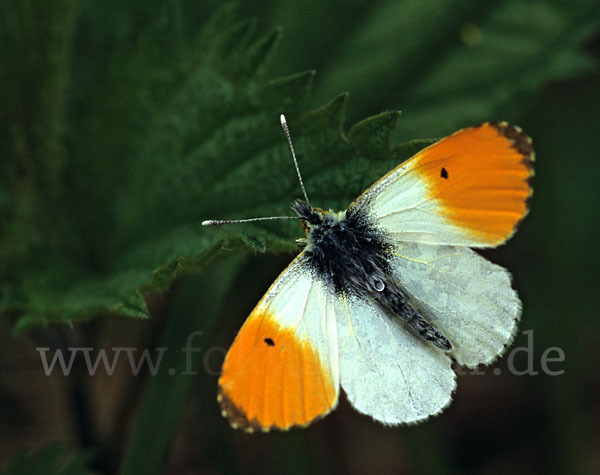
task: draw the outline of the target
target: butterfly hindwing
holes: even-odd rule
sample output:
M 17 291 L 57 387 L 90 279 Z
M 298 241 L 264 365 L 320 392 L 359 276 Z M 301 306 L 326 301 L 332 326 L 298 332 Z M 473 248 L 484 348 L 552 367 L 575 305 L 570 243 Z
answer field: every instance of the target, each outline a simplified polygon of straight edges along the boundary
M 338 326 L 340 361 L 340 380 L 350 402 L 360 412 L 366 414 L 383 423 L 392 425 L 417 422 L 438 413 L 450 403 L 455 384 L 455 374 L 451 366 L 451 358 L 445 353 L 408 331 L 400 319 L 386 314 L 371 301 L 349 296 L 345 301 L 345 310 L 338 315 Z
M 507 270 L 488 261 L 469 248 L 458 246 L 434 246 L 425 244 L 405 242 L 397 245 L 395 251 L 396 257 L 392 262 L 393 275 L 411 297 L 414 304 L 431 323 L 449 339 L 453 346 L 451 353 L 460 365 L 472 367 L 482 364 L 489 364 L 501 354 L 514 336 L 521 311 L 521 304 L 516 292 L 512 287 L 510 275 Z
M 233 426 L 248 430 L 288 429 L 293 426 L 304 426 L 333 409 L 337 403 L 339 390 L 337 332 L 335 320 L 335 295 L 328 293 L 320 279 L 314 277 L 306 262 L 305 256 L 302 252 L 279 276 L 246 320 L 226 356 L 219 382 L 219 400 L 223 412 Z
M 503 123 L 493 124 L 487 123 L 480 126 L 463 129 L 429 146 L 387 174 L 368 189 L 351 205 L 363 208 L 371 216 L 374 225 L 380 228 L 397 240 L 443 245 L 459 245 L 475 247 L 494 247 L 506 241 L 513 233 L 517 224 L 528 211 L 528 200 L 532 192 L 529 182 L 533 172 L 532 166 L 534 157 L 531 141 L 519 128 Z

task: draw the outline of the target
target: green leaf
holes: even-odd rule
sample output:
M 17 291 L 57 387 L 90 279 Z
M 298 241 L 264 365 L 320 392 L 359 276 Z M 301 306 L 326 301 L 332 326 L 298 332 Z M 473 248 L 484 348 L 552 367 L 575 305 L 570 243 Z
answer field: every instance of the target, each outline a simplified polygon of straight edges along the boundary
M 1 475 L 92 475 L 93 472 L 87 468 L 90 458 L 89 454 L 81 453 L 72 453 L 64 446 L 60 444 L 52 444 L 37 451 L 24 453 L 18 456 L 11 462 L 0 468 Z
M 279 28 L 256 36 L 254 20 L 236 20 L 236 9 L 228 4 L 198 27 L 205 10 L 194 11 L 186 2 L 154 3 L 151 11 L 125 5 L 114 11 L 120 20 L 114 23 L 91 4 L 81 4 L 79 14 L 87 29 L 84 39 L 73 38 L 76 6 L 64 0 L 64 14 L 48 14 L 49 26 L 38 27 L 34 20 L 47 13 L 43 1 L 20 7 L 2 5 L 4 50 L 16 65 L 30 47 L 27 38 L 38 35 L 45 47 L 43 55 L 31 57 L 21 75 L 0 74 L 0 87 L 6 100 L 0 117 L 10 134 L 2 142 L 7 173 L 0 178 L 2 310 L 16 317 L 14 330 L 21 331 L 50 322 L 73 322 L 108 313 L 140 318 L 148 317 L 144 294 L 167 289 L 176 278 L 203 272 L 210 259 L 246 252 L 294 252 L 302 232 L 297 222 L 276 222 L 213 228 L 202 227 L 202 220 L 290 214 L 289 205 L 301 195 L 284 135 L 279 126 L 279 113 L 287 115 L 308 194 L 315 206 L 341 210 L 376 179 L 433 141 L 420 139 L 392 147 L 394 136 L 432 136 L 472 121 L 497 118 L 495 110 L 515 111 L 542 83 L 583 70 L 591 62 L 575 49 L 598 21 L 587 0 L 577 0 L 580 9 L 539 2 L 443 3 L 431 9 L 416 1 L 378 3 L 347 27 L 358 31 L 336 46 L 335 57 L 322 61 L 324 74 L 318 83 L 319 97 L 335 97 L 320 108 L 306 110 L 315 72 L 311 71 L 268 80 L 268 67 L 280 38 Z M 384 112 L 349 127 L 344 123 L 348 106 L 347 89 L 359 92 L 354 100 L 366 110 L 378 111 L 396 105 L 406 113 Z M 42 116 L 23 114 L 16 97 L 25 97 L 35 85 L 34 106 L 46 107 Z M 27 168 L 21 169 L 24 149 L 28 154 Z M 40 77 L 38 85 L 22 80 Z M 73 87 L 64 86 L 68 76 Z
M 99 77 L 77 100 L 87 103 L 88 114 L 69 118 L 64 176 L 70 192 L 53 208 L 52 217 L 63 224 L 55 230 L 59 239 L 41 243 L 5 269 L 3 310 L 21 314 L 14 327 L 17 332 L 52 321 L 73 322 L 109 312 L 139 318 L 149 316 L 142 294 L 167 289 L 174 279 L 202 271 L 209 260 L 244 250 L 288 252 L 298 250 L 294 240 L 302 234 L 296 222 L 259 224 L 218 229 L 200 226 L 204 219 L 289 214 L 288 207 L 300 193 L 287 145 L 278 121 L 280 112 L 287 113 L 310 195 L 325 206 L 344 207 L 385 168 L 393 166 L 399 155 L 388 149 L 393 121 L 377 131 L 379 117 L 354 128 L 352 145 L 345 139 L 344 120 L 347 94 L 341 95 L 321 108 L 304 113 L 304 106 L 312 84 L 313 71 L 271 80 L 264 79 L 266 66 L 279 37 L 279 30 L 251 40 L 251 22 L 234 22 L 233 10 L 227 5 L 196 35 L 188 40 L 174 13 L 167 10 L 161 18 L 151 20 L 132 41 L 129 37 L 113 40 L 115 53 L 98 73 Z M 370 161 L 385 159 L 380 167 Z
M 371 117 L 356 124 L 351 128 L 348 134 L 348 140 L 360 150 L 372 156 L 381 158 L 389 156 L 391 149 L 392 141 L 396 127 L 400 114 L 399 112 L 386 112 L 375 116 Z
M 266 108 L 275 110 L 276 107 L 280 107 L 282 112 L 290 117 L 299 115 L 304 108 L 310 92 L 316 71 L 307 71 L 285 77 L 272 80 L 266 83 L 260 93 L 260 103 Z
M 330 130 L 334 131 L 337 135 L 342 135 L 342 131 L 347 104 L 348 94 L 345 93 L 338 96 L 330 102 L 322 107 L 307 113 L 303 118 L 303 124 L 304 128 L 307 133 Z

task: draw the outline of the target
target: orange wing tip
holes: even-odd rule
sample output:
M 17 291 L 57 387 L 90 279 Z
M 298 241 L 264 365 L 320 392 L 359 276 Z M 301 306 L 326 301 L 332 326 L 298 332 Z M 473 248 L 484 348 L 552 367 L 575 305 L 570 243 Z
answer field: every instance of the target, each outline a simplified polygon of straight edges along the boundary
M 430 198 L 435 199 L 441 207 L 440 212 L 447 220 L 475 241 L 472 245 L 499 246 L 513 235 L 517 226 L 528 211 L 532 188 L 534 154 L 531 139 L 518 127 L 504 122 L 488 123 L 479 126 L 463 129 L 421 151 L 415 156 L 421 176 L 428 185 Z
M 256 309 L 243 326 L 226 356 L 219 382 L 218 398 L 223 414 L 233 427 L 247 432 L 262 431 L 266 432 L 271 429 L 286 430 L 295 426 L 305 426 L 329 412 L 336 405 L 338 393 L 331 371 L 308 339 L 299 338 L 294 328 L 282 328 L 274 316 Z

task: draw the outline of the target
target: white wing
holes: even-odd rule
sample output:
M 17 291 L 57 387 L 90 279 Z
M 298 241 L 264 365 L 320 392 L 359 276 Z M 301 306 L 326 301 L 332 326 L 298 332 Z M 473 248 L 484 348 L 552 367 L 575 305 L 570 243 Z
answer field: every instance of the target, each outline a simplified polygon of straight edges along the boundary
M 451 352 L 459 364 L 470 367 L 480 364 L 489 364 L 499 356 L 515 335 L 521 310 L 521 304 L 516 293 L 511 286 L 510 274 L 503 268 L 488 261 L 469 248 L 449 246 L 438 246 L 415 243 L 399 243 L 396 250 L 397 258 L 392 263 L 394 276 L 402 287 L 407 290 L 425 318 L 434 325 L 451 341 L 453 348 Z
M 448 355 L 414 335 L 404 327 L 400 319 L 384 314 L 372 304 L 360 299 L 350 298 L 339 303 L 346 308 L 338 310 L 338 325 L 341 384 L 351 403 L 358 411 L 368 415 L 381 422 L 390 425 L 416 422 L 438 413 L 450 403 L 455 384 L 455 374 L 451 367 L 451 360 Z

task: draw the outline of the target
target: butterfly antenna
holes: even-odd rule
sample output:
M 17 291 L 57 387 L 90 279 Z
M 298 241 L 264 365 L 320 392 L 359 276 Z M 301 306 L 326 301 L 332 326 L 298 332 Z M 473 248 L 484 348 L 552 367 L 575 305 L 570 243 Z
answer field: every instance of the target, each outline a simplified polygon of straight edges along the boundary
M 248 223 L 252 222 L 277 220 L 296 219 L 302 219 L 298 216 L 275 216 L 273 217 L 260 217 L 243 219 L 227 220 L 206 220 L 202 222 L 202 226 L 216 226 L 226 224 Z M 303 194 L 307 204 L 310 206 L 310 202 L 306 193 L 304 185 L 297 161 L 288 126 L 284 115 L 282 113 L 280 117 L 281 124 L 286 136 L 291 152 L 297 174 Z
M 310 206 L 310 202 L 307 195 L 299 168 L 297 161 L 296 156 L 291 137 L 287 123 L 284 114 L 280 114 L 280 119 L 281 125 L 286 136 L 292 155 L 293 160 L 299 181 L 306 203 Z
M 302 219 L 298 216 L 276 216 L 272 217 L 261 217 L 244 219 L 228 220 L 206 220 L 202 222 L 202 226 L 216 226 L 226 224 L 247 223 L 251 222 L 264 221 L 278 220 L 293 219 Z

